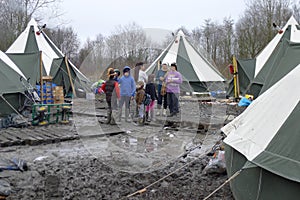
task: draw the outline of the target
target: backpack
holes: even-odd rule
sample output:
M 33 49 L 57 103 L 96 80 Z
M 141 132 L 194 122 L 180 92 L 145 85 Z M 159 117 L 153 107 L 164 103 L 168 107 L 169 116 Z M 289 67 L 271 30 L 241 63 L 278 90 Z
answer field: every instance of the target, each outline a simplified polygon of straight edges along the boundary
M 145 93 L 144 100 L 143 99 L 143 104 L 146 106 L 150 105 L 151 101 L 152 101 L 151 96 L 150 94 Z

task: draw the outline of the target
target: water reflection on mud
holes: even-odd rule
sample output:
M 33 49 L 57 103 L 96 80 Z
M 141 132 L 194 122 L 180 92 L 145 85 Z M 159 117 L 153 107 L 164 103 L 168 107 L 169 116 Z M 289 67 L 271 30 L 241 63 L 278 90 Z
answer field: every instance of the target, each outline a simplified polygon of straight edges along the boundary
M 152 134 L 148 136 L 136 136 L 133 134 L 127 134 L 121 135 L 117 138 L 111 139 L 111 142 L 120 147 L 121 148 L 125 149 L 128 151 L 130 151 L 138 153 L 144 153 L 156 151 L 171 143 L 175 138 L 176 134 L 174 131 L 161 131 L 156 134 Z

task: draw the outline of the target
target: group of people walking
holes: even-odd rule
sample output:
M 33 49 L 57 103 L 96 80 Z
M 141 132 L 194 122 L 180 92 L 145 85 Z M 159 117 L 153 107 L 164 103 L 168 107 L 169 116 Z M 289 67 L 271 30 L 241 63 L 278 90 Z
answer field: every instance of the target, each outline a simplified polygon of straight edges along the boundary
M 157 101 L 157 111 L 156 115 L 162 115 L 167 116 L 167 108 L 169 108 L 169 117 L 176 116 L 179 111 L 179 105 L 180 85 L 182 82 L 182 75 L 178 72 L 176 63 L 172 63 L 170 67 L 166 64 L 162 64 L 160 69 L 154 74 L 146 75 L 144 63 L 140 62 L 135 65 L 134 70 L 127 66 L 124 67 L 122 76 L 118 69 L 109 68 L 107 72 L 107 81 L 101 85 L 101 89 L 105 92 L 108 109 L 107 110 L 107 119 L 106 123 L 113 125 L 117 124 L 117 122 L 121 122 L 121 118 L 124 105 L 125 103 L 125 122 L 131 122 L 130 114 L 134 110 L 130 110 L 131 104 L 135 102 L 136 106 L 135 115 L 138 119 L 137 121 L 139 125 L 143 125 L 145 121 L 149 122 L 154 119 L 154 110 L 156 99 Z M 132 75 L 131 71 L 135 71 Z

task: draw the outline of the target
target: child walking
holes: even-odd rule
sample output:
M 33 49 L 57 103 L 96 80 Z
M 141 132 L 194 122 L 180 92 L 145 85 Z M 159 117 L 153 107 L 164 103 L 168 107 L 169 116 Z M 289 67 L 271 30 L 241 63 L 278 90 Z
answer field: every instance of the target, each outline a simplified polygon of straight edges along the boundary
M 147 82 L 145 92 L 151 96 L 151 103 L 147 106 L 146 107 L 146 121 L 149 122 L 152 120 L 154 120 L 154 112 L 155 100 L 158 99 L 156 91 L 156 88 L 154 82 L 155 75 L 154 74 L 150 74 L 148 77 L 148 84 Z M 150 113 L 150 117 L 149 115 Z
M 115 118 L 116 118 L 117 106 L 117 99 L 121 98 L 120 97 L 120 92 L 118 84 L 118 82 L 114 80 L 116 73 L 115 73 L 113 68 L 109 68 L 107 73 L 108 79 L 106 82 L 102 84 L 101 89 L 105 92 L 106 96 L 106 101 L 108 106 L 107 115 L 107 119 L 106 124 L 116 125 Z
M 144 100 L 145 96 L 144 83 L 143 81 L 138 81 L 137 86 L 136 97 L 136 101 L 138 109 L 139 116 L 138 117 L 138 125 L 143 125 L 144 123 Z

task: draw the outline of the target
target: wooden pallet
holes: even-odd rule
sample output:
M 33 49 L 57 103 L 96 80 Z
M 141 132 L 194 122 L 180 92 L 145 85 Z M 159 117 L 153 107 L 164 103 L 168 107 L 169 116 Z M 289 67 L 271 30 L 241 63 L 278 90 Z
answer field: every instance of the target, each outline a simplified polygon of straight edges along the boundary
M 37 145 L 41 144 L 54 143 L 69 140 L 79 139 L 79 137 L 76 131 L 74 131 L 70 130 L 70 126 L 62 125 L 57 125 L 53 126 L 49 125 L 50 126 L 42 127 L 17 128 L 11 128 L 5 129 L 0 131 L 0 147 L 4 147 L 16 145 Z

